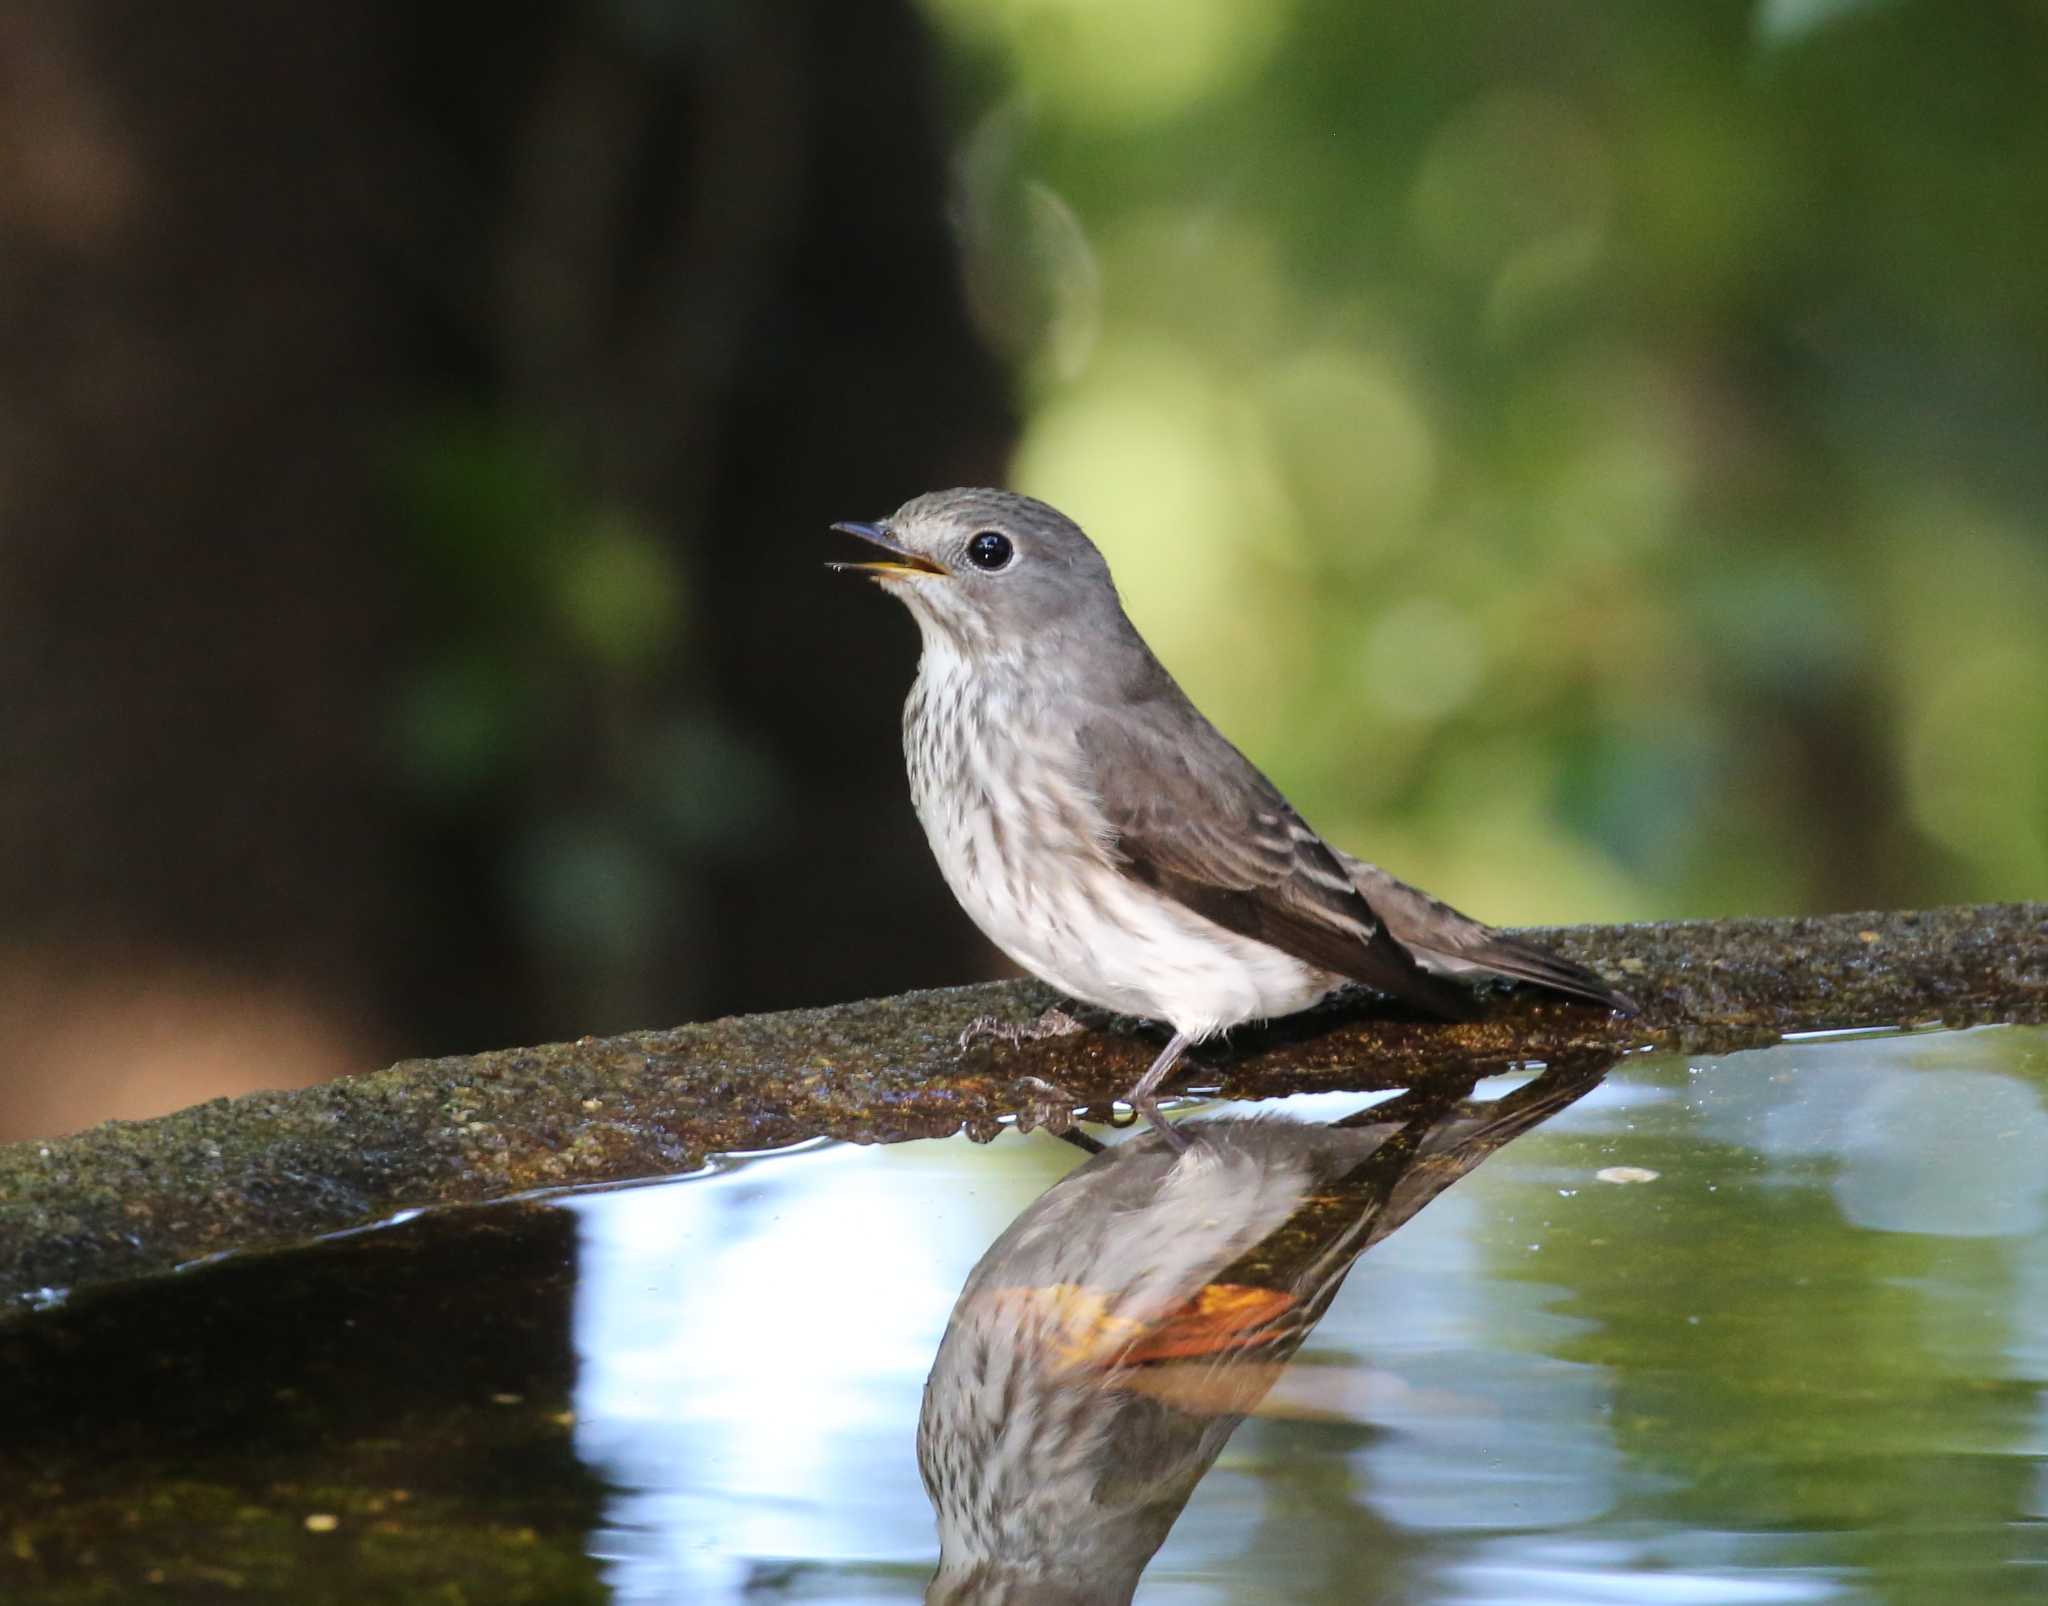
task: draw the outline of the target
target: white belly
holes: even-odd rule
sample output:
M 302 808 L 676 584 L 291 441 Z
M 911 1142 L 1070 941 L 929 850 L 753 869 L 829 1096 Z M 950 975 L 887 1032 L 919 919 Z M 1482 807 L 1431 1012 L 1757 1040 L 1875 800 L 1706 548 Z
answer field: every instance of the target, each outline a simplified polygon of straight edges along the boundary
M 1251 1019 L 1294 1012 L 1326 995 L 1340 980 L 1271 946 L 1234 934 L 1118 872 L 1109 853 L 1097 803 L 1081 781 L 1079 753 L 1068 731 L 1025 731 L 984 687 L 964 688 L 928 655 L 906 714 L 906 740 L 913 799 L 943 876 L 964 909 L 989 939 L 1026 970 L 1075 998 L 1120 1012 L 1163 1020 L 1199 1039 Z M 977 697 L 976 721 L 944 716 L 939 698 Z

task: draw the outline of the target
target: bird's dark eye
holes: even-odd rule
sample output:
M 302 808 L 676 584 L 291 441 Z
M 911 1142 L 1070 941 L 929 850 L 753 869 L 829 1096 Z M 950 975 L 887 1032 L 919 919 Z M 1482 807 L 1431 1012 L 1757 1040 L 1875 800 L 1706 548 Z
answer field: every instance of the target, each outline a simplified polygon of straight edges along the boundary
M 1006 536 L 994 531 L 982 531 L 972 536 L 967 547 L 967 557 L 977 568 L 991 572 L 1004 568 L 1012 559 L 1014 550 L 1011 542 Z

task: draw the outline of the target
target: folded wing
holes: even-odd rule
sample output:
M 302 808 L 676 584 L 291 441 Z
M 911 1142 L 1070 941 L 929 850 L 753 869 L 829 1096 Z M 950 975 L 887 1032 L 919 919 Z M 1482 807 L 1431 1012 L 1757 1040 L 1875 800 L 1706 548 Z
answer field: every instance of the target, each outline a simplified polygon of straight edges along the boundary
M 1109 845 L 1125 874 L 1229 931 L 1269 944 L 1307 963 L 1378 989 L 1446 1019 L 1468 1018 L 1476 1012 L 1469 992 L 1426 973 L 1390 931 L 1334 852 L 1308 827 L 1274 785 L 1180 697 L 1191 720 L 1146 718 L 1161 699 L 1102 714 L 1077 733 L 1114 840 Z

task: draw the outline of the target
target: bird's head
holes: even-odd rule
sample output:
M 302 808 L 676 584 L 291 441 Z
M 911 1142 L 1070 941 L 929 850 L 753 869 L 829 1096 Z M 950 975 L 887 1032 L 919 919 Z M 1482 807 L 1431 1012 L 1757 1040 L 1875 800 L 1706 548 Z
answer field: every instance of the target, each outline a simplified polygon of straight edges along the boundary
M 1122 616 L 1106 562 L 1078 525 L 1050 506 L 1027 497 L 996 489 L 957 489 L 920 495 L 878 523 L 843 522 L 832 527 L 873 544 L 883 554 L 869 561 L 834 563 L 833 568 L 868 575 L 909 606 L 929 642 L 936 634 L 967 655 L 1019 651 L 1059 639 L 1071 631 L 1096 632 Z

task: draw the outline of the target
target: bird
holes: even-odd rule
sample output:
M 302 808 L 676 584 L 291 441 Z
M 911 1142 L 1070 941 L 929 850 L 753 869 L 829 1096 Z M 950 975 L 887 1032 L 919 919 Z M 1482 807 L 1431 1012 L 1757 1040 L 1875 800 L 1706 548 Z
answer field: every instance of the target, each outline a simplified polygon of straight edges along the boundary
M 1331 1125 L 1309 1124 L 1276 1115 L 1224 1117 L 1155 1129 L 1104 1149 L 1054 1183 L 1002 1233 L 965 1280 L 927 1379 L 916 1436 L 918 1465 L 937 1520 L 941 1557 L 925 1599 L 935 1606 L 1102 1606 L 1129 1602 L 1142 1572 L 1243 1417 L 1257 1409 L 1284 1367 L 1315 1330 L 1356 1261 L 1499 1149 L 1592 1092 L 1615 1060 L 1612 1055 L 1556 1065 L 1495 1101 L 1470 1098 L 1471 1082 L 1425 1085 Z
M 1471 1018 L 1475 999 L 1463 982 L 1488 976 L 1529 983 L 1605 1009 L 1633 1015 L 1636 1003 L 1591 970 L 1497 930 L 1325 841 L 1272 782 L 1196 708 L 1127 617 L 1106 560 L 1078 524 L 1048 504 L 1004 489 L 960 488 L 918 495 L 883 520 L 831 526 L 878 549 L 877 557 L 828 565 L 870 578 L 907 606 L 921 634 L 921 657 L 902 717 L 911 798 L 944 880 L 969 917 L 1012 961 L 1070 997 L 1116 1013 L 1165 1022 L 1171 1037 L 1124 1101 L 1145 1114 L 1189 1047 L 1246 1022 L 1293 1014 L 1356 982 L 1443 1019 Z M 1049 1010 L 1043 1030 L 1071 1029 L 1071 1018 Z

